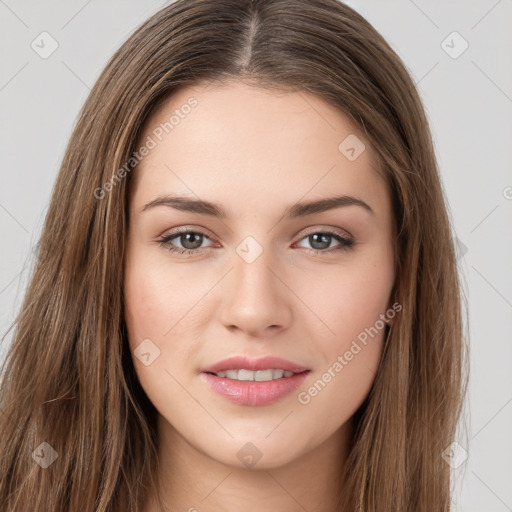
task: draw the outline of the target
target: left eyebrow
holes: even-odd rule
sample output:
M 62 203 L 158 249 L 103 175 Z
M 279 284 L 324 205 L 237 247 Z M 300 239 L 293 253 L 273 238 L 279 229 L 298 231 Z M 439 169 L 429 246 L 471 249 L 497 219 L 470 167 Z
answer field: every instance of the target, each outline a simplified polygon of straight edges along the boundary
M 365 209 L 374 216 L 374 212 L 370 205 L 360 199 L 350 196 L 342 195 L 315 201 L 304 202 L 295 204 L 285 210 L 284 216 L 291 218 L 301 217 L 341 207 L 352 206 L 359 206 Z
M 291 218 L 303 217 L 341 207 L 354 206 L 358 206 L 363 208 L 374 216 L 374 210 L 364 201 L 355 197 L 344 195 L 313 201 L 303 202 L 294 204 L 288 207 L 284 213 L 284 217 Z M 161 206 L 171 207 L 178 210 L 207 215 L 224 219 L 228 217 L 227 212 L 221 205 L 207 201 L 183 196 L 171 196 L 167 195 L 158 197 L 145 205 L 142 212 L 154 207 Z

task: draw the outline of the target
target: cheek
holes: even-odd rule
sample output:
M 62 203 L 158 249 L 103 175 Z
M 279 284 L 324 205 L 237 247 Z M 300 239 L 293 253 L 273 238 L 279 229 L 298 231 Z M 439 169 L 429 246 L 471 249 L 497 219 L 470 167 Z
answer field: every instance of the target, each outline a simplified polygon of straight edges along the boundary
M 391 265 L 384 262 L 377 266 L 369 262 L 364 264 L 347 266 L 343 265 L 326 267 L 323 272 L 317 272 L 311 278 L 303 277 L 296 281 L 295 289 L 297 293 L 321 321 L 322 326 L 322 344 L 329 354 L 342 349 L 360 334 L 375 326 L 376 322 L 378 331 L 383 330 L 381 315 L 385 314 L 388 307 L 393 280 Z
M 325 328 L 317 332 L 315 345 L 318 353 L 322 355 L 322 365 L 316 368 L 315 382 L 310 382 L 300 403 L 316 402 L 315 407 L 329 408 L 329 404 L 334 405 L 338 414 L 333 414 L 333 424 L 354 412 L 369 392 L 378 368 L 387 331 L 384 319 L 393 317 L 389 312 L 389 300 L 394 277 L 391 258 L 384 261 L 381 254 L 378 264 L 369 258 L 359 264 L 348 267 L 340 266 L 333 266 L 326 270 L 324 275 L 316 273 L 314 288 L 312 280 L 301 279 L 298 292 L 307 304 L 311 304 Z
M 130 350 L 138 380 L 153 404 L 160 412 L 177 407 L 184 401 L 189 405 L 175 380 L 176 368 L 188 367 L 193 361 L 197 348 L 184 333 L 194 310 L 193 306 L 205 292 L 197 288 L 197 281 L 188 281 L 176 271 L 171 272 L 168 266 L 154 260 L 147 253 L 134 251 L 127 259 L 124 281 L 125 315 Z M 143 355 L 150 353 L 145 362 Z
M 179 266 L 171 268 L 163 260 L 149 257 L 142 253 L 135 253 L 126 267 L 124 284 L 125 296 L 125 316 L 128 329 L 134 341 L 140 338 L 153 338 L 163 347 L 164 342 L 172 338 L 181 327 L 180 323 L 181 319 L 193 317 L 193 311 L 194 307 L 205 293 L 205 283 L 200 279 L 190 279 L 189 275 L 180 271 Z
M 359 343 L 347 346 L 347 350 L 340 350 L 332 354 L 329 364 L 320 370 L 297 395 L 298 406 L 304 430 L 310 432 L 321 433 L 322 439 L 327 438 L 348 421 L 360 407 L 369 393 L 375 378 L 382 351 L 382 336 L 378 336 L 366 347 Z
M 298 403 L 304 410 L 306 425 L 313 430 L 318 429 L 326 434 L 333 433 L 355 413 L 369 393 L 378 369 L 387 332 L 385 321 L 391 283 L 388 276 L 380 276 L 376 273 L 360 272 L 355 270 L 351 273 L 342 273 L 330 280 L 330 284 L 308 298 L 316 304 L 324 322 L 329 327 L 329 331 L 324 331 L 316 337 L 316 352 L 322 355 L 321 362 L 314 370 L 314 374 L 297 396 Z

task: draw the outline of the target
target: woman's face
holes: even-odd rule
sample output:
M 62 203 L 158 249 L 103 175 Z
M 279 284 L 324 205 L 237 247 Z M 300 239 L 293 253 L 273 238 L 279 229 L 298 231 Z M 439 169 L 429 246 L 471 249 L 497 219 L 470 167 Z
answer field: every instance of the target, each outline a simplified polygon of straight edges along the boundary
M 369 144 L 342 113 L 316 96 L 302 92 L 273 93 L 231 81 L 228 85 L 204 88 L 197 86 L 181 89 L 149 118 L 139 144 L 141 159 L 133 177 L 125 277 L 125 313 L 133 361 L 141 385 L 159 413 L 161 425 L 201 453 L 230 466 L 278 467 L 313 450 L 341 431 L 368 394 L 378 367 L 385 336 L 384 321 L 395 315 L 390 302 L 394 276 L 392 210 L 386 186 L 377 172 Z M 217 366 L 219 362 L 233 357 L 246 358 Z M 286 361 L 263 360 L 268 356 Z

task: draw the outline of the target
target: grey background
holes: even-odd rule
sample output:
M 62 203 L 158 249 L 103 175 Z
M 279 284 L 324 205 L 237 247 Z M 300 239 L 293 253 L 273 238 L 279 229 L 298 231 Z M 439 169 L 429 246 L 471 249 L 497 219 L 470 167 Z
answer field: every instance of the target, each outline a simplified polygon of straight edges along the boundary
M 461 430 L 454 466 L 469 452 L 469 458 L 452 471 L 458 496 L 456 510 L 467 512 L 512 512 L 512 326 L 512 224 L 512 174 L 511 157 L 512 127 L 512 0 L 451 1 L 401 0 L 353 0 L 346 2 L 366 17 L 384 36 L 406 64 L 417 84 L 429 117 L 456 236 L 459 240 L 461 276 L 469 304 L 471 347 L 471 376 L 466 421 L 469 429 Z M 0 42 L 2 47 L 0 74 L 1 149 L 0 180 L 0 233 L 2 244 L 0 255 L 0 331 L 3 335 L 13 320 L 22 299 L 33 256 L 57 171 L 80 107 L 108 59 L 138 25 L 167 2 L 126 0 L 74 0 L 70 1 L 0 0 Z M 54 53 L 44 60 L 30 45 L 42 43 L 40 33 L 46 30 L 59 45 Z M 470 47 L 455 59 L 466 40 Z M 0 352 L 0 361 L 10 340 L 10 334 Z M 45 39 L 45 49 L 50 48 L 51 39 Z M 456 30 L 463 39 L 451 35 Z

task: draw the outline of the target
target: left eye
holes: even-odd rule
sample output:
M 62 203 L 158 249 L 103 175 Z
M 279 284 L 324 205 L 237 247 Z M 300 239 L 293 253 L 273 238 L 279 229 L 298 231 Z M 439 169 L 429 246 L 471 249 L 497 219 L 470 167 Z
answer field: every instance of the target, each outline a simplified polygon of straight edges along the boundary
M 172 252 L 192 254 L 197 254 L 202 245 L 205 239 L 210 240 L 208 236 L 201 232 L 189 230 L 181 230 L 162 237 L 159 241 L 160 245 Z M 341 250 L 346 250 L 350 248 L 354 245 L 353 239 L 345 237 L 338 233 L 327 231 L 325 231 L 311 233 L 303 237 L 300 241 L 307 240 L 313 247 L 309 248 L 317 253 L 328 253 Z M 333 249 L 331 244 L 334 239 L 340 243 Z M 175 245 L 175 238 L 179 241 L 181 247 Z M 212 245 L 206 247 L 212 247 Z
M 318 252 L 333 252 L 333 251 L 347 249 L 353 246 L 354 243 L 352 239 L 347 238 L 337 233 L 331 232 L 316 232 L 305 236 L 302 240 L 306 240 L 307 239 L 312 246 L 312 249 Z M 332 251 L 326 251 L 325 249 L 331 249 L 331 244 L 333 240 L 339 241 L 339 245 Z

